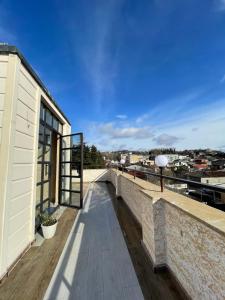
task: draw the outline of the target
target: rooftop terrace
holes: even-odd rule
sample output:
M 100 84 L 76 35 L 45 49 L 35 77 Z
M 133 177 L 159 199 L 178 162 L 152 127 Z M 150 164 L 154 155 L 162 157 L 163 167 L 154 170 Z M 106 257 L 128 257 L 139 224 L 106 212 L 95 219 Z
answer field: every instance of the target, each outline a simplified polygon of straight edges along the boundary
M 41 263 L 41 253 L 45 246 L 45 265 L 49 265 L 49 269 L 32 262 L 32 252 L 28 252 L 0 287 L 0 299 L 31 299 L 149 299 L 183 299 L 187 298 L 196 299 L 224 299 L 225 295 L 224 277 L 225 263 L 225 216 L 223 212 L 165 189 L 162 194 L 158 186 L 116 170 L 97 170 L 95 180 L 91 183 L 84 203 L 84 209 L 71 215 L 71 209 L 61 217 L 61 224 L 58 229 L 55 239 L 45 242 L 36 253 Z M 62 240 L 65 241 L 68 233 L 69 235 L 57 265 L 54 261 L 54 249 L 58 254 L 58 248 L 62 249 Z M 23 269 L 23 285 L 15 284 L 21 274 Z M 93 181 L 93 169 L 92 176 L 88 181 Z M 72 226 L 72 217 L 76 217 Z M 54 240 L 58 242 L 53 247 Z M 69 215 L 69 222 L 65 220 Z M 51 252 L 47 245 L 51 245 Z

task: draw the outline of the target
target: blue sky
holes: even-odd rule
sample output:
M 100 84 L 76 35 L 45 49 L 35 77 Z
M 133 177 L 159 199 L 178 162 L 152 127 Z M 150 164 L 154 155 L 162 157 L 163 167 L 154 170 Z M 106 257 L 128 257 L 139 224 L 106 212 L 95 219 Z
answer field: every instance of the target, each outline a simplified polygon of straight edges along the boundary
M 172 146 L 179 149 L 205 147 L 225 150 L 225 0 L 143 0 L 139 1 L 125 0 L 35 1 L 0 1 L 0 41 L 16 45 L 31 64 L 65 113 L 71 121 L 74 132 L 83 131 L 87 142 L 96 144 L 101 150 L 115 150 L 126 148 L 133 150 Z

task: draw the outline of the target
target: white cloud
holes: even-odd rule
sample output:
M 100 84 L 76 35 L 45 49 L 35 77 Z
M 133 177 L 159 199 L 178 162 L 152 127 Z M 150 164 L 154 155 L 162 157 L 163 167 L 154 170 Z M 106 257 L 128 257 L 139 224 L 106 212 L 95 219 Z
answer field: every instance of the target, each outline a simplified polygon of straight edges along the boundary
M 116 118 L 119 119 L 123 120 L 127 119 L 127 115 L 121 114 L 120 115 L 116 115 Z
M 182 138 L 177 137 L 172 135 L 167 134 L 163 133 L 165 134 L 160 134 L 160 135 L 154 138 L 153 137 L 153 141 L 155 141 L 158 145 L 163 146 L 172 146 L 182 139 Z
M 192 103 L 193 104 L 202 97 L 203 91 L 204 90 L 197 88 L 199 89 L 192 90 L 172 98 L 164 99 L 163 99 L 150 110 L 136 118 L 136 123 L 139 124 L 145 124 L 150 122 L 156 126 L 157 125 L 163 123 L 168 122 L 169 124 L 175 120 L 187 111 L 187 107 L 188 108 L 192 107 Z
M 160 133 L 166 132 L 169 136 L 170 135 L 177 137 L 184 137 L 178 141 L 176 145 L 179 149 L 202 148 L 208 148 L 217 149 L 223 145 L 224 145 L 224 140 L 225 124 L 224 120 L 225 110 L 225 98 L 217 101 L 213 101 L 209 104 L 204 109 L 200 109 L 196 110 L 194 106 L 192 111 L 187 112 L 187 118 L 174 121 L 174 122 L 163 124 L 160 129 Z M 198 130 L 191 130 L 194 128 L 198 128 Z
M 113 123 L 106 123 L 98 126 L 97 127 L 97 131 L 101 134 L 113 139 L 147 139 L 154 136 L 153 135 L 153 134 L 149 127 L 115 127 L 117 126 Z
M 89 18 L 88 24 L 84 22 L 83 24 L 85 33 L 84 38 L 79 45 L 74 44 L 74 50 L 79 59 L 79 61 L 83 70 L 83 74 L 90 86 L 91 94 L 91 101 L 93 101 L 93 107 L 97 113 L 101 112 L 104 107 L 105 114 L 113 105 L 113 99 L 115 92 L 115 87 L 119 65 L 119 51 L 120 47 L 119 43 L 115 43 L 118 31 L 116 27 L 118 23 L 116 22 L 124 0 L 109 0 L 107 1 L 101 1 L 87 7 Z M 73 33 L 73 25 L 71 30 L 72 36 L 70 37 L 74 40 Z M 104 104 L 107 102 L 106 107 Z
M 116 122 L 109 122 L 98 124 L 91 124 L 87 134 L 92 143 L 98 143 L 102 146 L 99 148 L 108 150 L 113 149 L 119 149 L 118 145 L 122 144 L 126 145 L 126 149 L 135 150 L 140 148 L 149 149 L 158 146 L 174 146 L 178 149 L 205 148 L 219 149 L 224 143 L 225 121 L 225 98 L 219 99 L 212 98 L 209 104 L 209 98 L 207 104 L 203 101 L 201 105 L 199 100 L 197 107 L 196 105 L 196 98 L 193 102 L 188 102 L 181 113 L 177 113 L 175 103 L 171 103 L 171 109 L 169 110 L 170 118 L 162 117 L 158 122 L 157 117 L 153 118 L 147 118 L 143 123 L 139 124 L 135 123 L 136 119 L 127 121 L 119 120 Z M 107 141 L 103 143 L 98 142 L 103 140 Z M 166 108 L 165 114 L 169 111 Z

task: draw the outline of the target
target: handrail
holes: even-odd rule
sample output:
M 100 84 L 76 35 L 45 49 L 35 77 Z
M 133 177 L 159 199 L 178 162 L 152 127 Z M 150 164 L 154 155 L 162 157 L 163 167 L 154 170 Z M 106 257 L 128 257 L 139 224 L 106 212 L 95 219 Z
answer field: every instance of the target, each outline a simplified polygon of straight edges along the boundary
M 145 174 L 148 175 L 161 178 L 172 180 L 183 183 L 186 183 L 193 186 L 201 188 L 206 188 L 206 189 L 214 191 L 219 192 L 225 193 L 225 188 L 220 187 L 211 185 L 209 184 L 200 183 L 196 181 L 186 179 L 170 176 L 157 174 L 157 173 L 145 171 L 135 170 L 127 170 L 125 166 L 124 168 L 124 171 L 130 171 L 134 172 L 134 180 L 136 176 L 137 178 L 137 173 Z

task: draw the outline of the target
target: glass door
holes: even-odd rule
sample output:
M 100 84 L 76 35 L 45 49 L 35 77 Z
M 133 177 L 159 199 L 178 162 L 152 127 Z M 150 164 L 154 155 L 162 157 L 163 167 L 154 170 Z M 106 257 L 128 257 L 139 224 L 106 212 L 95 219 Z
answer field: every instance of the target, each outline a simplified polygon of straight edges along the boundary
M 40 214 L 45 213 L 52 214 L 56 208 L 55 203 L 55 197 L 58 192 L 56 189 L 56 179 L 58 182 L 58 177 L 56 177 L 57 153 L 58 145 L 57 141 L 62 132 L 62 125 L 55 115 L 51 112 L 47 106 L 42 102 L 41 103 L 40 111 L 39 130 L 38 150 L 37 167 L 37 174 L 36 197 L 36 221 L 35 219 L 36 229 L 40 224 Z
M 37 168 L 37 177 L 36 200 L 36 225 L 38 226 L 40 222 L 39 217 L 40 213 L 42 213 L 49 209 L 51 196 L 50 192 L 51 164 L 52 133 L 53 132 L 41 124 L 40 123 L 39 132 L 38 157 Z
M 75 134 L 61 136 L 60 141 L 61 148 L 60 155 L 60 166 L 61 164 L 60 173 L 60 205 L 62 205 L 77 208 L 83 208 L 83 133 L 77 133 Z

